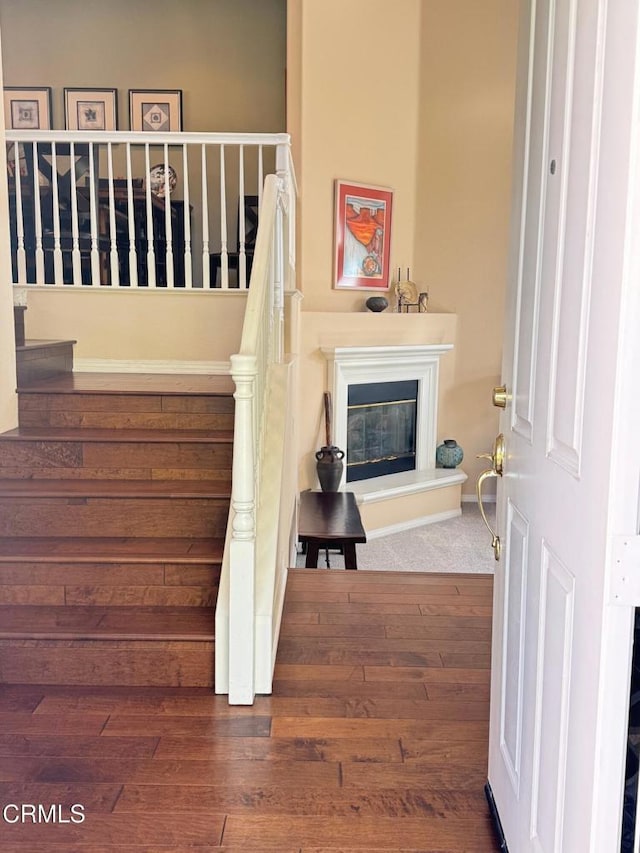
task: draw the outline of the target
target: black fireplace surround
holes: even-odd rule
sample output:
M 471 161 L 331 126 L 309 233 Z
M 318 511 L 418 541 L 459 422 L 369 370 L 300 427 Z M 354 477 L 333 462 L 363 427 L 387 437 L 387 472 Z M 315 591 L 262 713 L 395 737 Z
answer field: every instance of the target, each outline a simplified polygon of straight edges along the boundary
M 416 468 L 416 431 L 418 384 L 417 379 L 376 383 L 352 384 L 348 386 L 347 437 L 347 483 L 412 470 Z

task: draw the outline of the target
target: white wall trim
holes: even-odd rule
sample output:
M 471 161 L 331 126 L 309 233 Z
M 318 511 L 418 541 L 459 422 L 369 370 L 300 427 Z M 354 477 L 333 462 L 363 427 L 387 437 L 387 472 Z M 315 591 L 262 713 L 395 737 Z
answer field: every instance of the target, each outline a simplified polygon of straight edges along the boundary
M 469 494 L 463 494 L 461 498 L 462 502 L 467 503 L 471 503 L 478 504 L 477 496 L 474 492 Z M 496 503 L 496 494 L 487 494 L 483 493 L 483 503 Z
M 425 471 L 412 471 L 393 474 L 361 481 L 352 482 L 347 484 L 347 488 L 356 494 L 356 499 L 359 504 L 373 503 L 390 499 L 463 484 L 467 479 L 467 475 L 459 469 L 433 469 Z
M 429 524 L 449 520 L 460 516 L 462 513 L 461 509 L 453 509 L 438 513 L 409 520 L 392 525 L 371 530 L 367 530 L 367 537 L 368 541 L 389 535 L 406 531 Z
M 162 360 L 127 360 L 74 358 L 74 371 L 78 372 L 115 373 L 185 374 L 201 374 L 228 375 L 230 371 L 230 362 Z
M 156 296 L 162 298 L 169 295 L 189 298 L 196 297 L 210 298 L 233 297 L 242 297 L 246 299 L 248 294 L 248 289 L 211 287 L 207 288 L 195 286 L 190 288 L 182 287 L 165 288 L 157 287 L 136 287 L 122 286 L 118 287 L 96 286 L 75 286 L 70 285 L 60 286 L 41 285 L 29 282 L 13 283 L 13 291 L 18 293 L 17 299 L 25 300 L 25 296 L 20 292 L 24 290 L 27 300 L 32 294 L 43 293 L 60 295 L 79 294 L 109 298 L 142 295 L 146 297 Z M 26 302 L 14 302 L 14 304 L 26 304 Z

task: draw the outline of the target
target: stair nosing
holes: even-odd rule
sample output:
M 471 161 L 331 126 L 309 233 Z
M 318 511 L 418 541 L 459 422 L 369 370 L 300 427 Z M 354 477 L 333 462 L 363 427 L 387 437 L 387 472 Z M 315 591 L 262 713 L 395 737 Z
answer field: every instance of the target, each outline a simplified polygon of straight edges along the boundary
M 33 499 L 46 498 L 85 498 L 118 499 L 122 498 L 168 500 L 177 499 L 198 499 L 229 500 L 231 495 L 231 486 L 221 487 L 216 481 L 204 480 L 126 480 L 104 479 L 100 480 L 86 479 L 0 479 L 0 499 L 9 497 Z
M 35 380 L 17 388 L 18 393 L 39 394 L 85 394 L 129 396 L 158 396 L 220 397 L 224 398 L 233 397 L 235 388 L 230 373 L 211 374 L 208 378 L 217 380 L 220 384 L 227 382 L 227 388 L 210 388 L 204 389 L 192 388 L 162 387 L 160 379 L 165 378 L 168 385 L 179 379 L 187 384 L 191 381 L 200 382 L 204 377 L 200 374 L 141 374 L 151 381 L 153 387 L 123 388 L 115 385 L 106 388 L 104 383 L 110 380 L 115 383 L 122 380 L 125 385 L 133 379 L 132 373 L 75 372 L 71 373 L 71 382 L 82 381 L 86 383 L 86 387 L 64 387 L 59 376 L 54 379 Z M 49 381 L 57 383 L 58 387 L 49 387 Z M 101 387 L 91 387 L 92 380 Z
M 89 640 L 155 642 L 214 642 L 215 638 L 213 626 L 211 633 L 195 632 L 191 634 L 186 632 L 178 633 L 168 633 L 148 632 L 136 633 L 119 631 L 107 632 L 88 631 L 80 630 L 75 632 L 71 631 L 56 632 L 52 631 L 26 631 L 22 630 L 13 632 L 5 630 L 0 630 L 0 640 L 65 640 L 82 641 Z M 131 610 L 135 611 L 135 606 L 131 606 Z
M 85 442 L 104 443 L 160 443 L 179 444 L 188 443 L 233 444 L 233 430 L 193 430 L 139 429 L 72 427 L 65 428 L 33 427 L 19 427 L 0 434 L 0 440 L 15 441 Z
M 157 537 L 90 537 L 69 539 L 65 537 L 0 537 L 0 563 L 70 563 L 77 564 L 88 563 L 103 564 L 126 563 L 163 563 L 189 565 L 219 564 L 222 560 L 225 540 L 221 537 L 202 537 L 181 539 L 176 537 L 161 538 Z M 158 550 L 151 552 L 143 548 L 151 542 L 158 543 Z M 126 552 L 121 549 L 125 546 L 132 549 Z M 19 553 L 12 552 L 11 547 L 15 548 Z M 41 553 L 48 548 L 49 553 Z
M 214 607 L 197 608 L 183 607 L 176 608 L 135 606 L 98 607 L 53 605 L 1 605 L 0 611 L 24 611 L 26 606 L 29 611 L 27 615 L 34 621 L 34 627 L 25 628 L 24 626 L 4 627 L 0 629 L 0 640 L 81 640 L 125 641 L 192 642 L 214 642 Z M 143 627 L 138 630 L 114 625 L 101 627 L 104 619 L 114 615 L 135 617 L 136 612 L 145 619 L 156 617 L 164 623 L 164 628 Z M 38 620 L 45 614 L 49 615 L 57 610 L 67 618 L 74 612 L 82 617 L 98 620 L 98 624 L 83 625 L 38 626 Z M 176 630 L 170 630 L 171 619 L 177 617 L 182 620 L 186 616 L 194 616 L 194 609 L 211 623 L 205 628 L 196 626 L 192 631 L 182 625 Z

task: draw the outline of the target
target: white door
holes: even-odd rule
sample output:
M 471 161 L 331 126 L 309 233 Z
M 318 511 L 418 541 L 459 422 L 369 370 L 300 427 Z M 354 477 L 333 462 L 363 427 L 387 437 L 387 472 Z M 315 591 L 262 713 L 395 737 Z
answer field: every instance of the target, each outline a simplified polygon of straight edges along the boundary
M 489 783 L 510 853 L 605 853 L 620 850 L 619 831 L 623 785 L 633 608 L 610 592 L 615 565 L 610 552 L 618 534 L 637 534 L 640 424 L 636 400 L 640 395 L 633 368 L 640 366 L 634 340 L 640 338 L 637 193 L 638 121 L 638 0 L 522 0 L 513 219 L 504 373 L 507 399 L 500 423 L 505 445 L 504 474 L 498 481 L 498 528 L 503 552 L 495 576 Z M 625 393 L 625 383 L 636 382 L 634 394 Z

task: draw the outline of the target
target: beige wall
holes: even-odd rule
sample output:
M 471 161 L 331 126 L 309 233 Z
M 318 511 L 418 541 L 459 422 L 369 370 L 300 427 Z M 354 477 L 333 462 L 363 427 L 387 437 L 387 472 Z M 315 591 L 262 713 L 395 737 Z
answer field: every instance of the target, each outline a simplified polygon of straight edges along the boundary
M 296 165 L 301 192 L 298 282 L 305 296 L 304 311 L 357 311 L 370 293 L 332 290 L 334 179 L 341 178 L 395 189 L 392 231 L 392 266 L 413 266 L 416 192 L 418 105 L 420 55 L 420 0 L 298 0 L 289 0 L 289 42 L 297 38 L 303 49 L 300 57 L 292 45 L 288 56 L 299 70 L 288 89 L 288 124 L 298 156 Z
M 114 87 L 119 90 L 119 129 L 129 129 L 128 88 L 183 89 L 184 130 L 191 131 L 282 131 L 285 123 L 285 88 L 286 0 L 92 0 L 0 0 L 0 10 L 6 86 L 53 86 L 54 128 L 64 128 L 63 87 Z
M 27 337 L 33 339 L 76 339 L 77 343 L 74 352 L 76 359 L 107 359 L 121 361 L 141 361 L 227 362 L 230 354 L 238 351 L 247 293 L 194 291 L 155 292 L 141 289 L 113 291 L 107 288 L 29 288 L 27 300 L 26 325 Z M 219 322 L 222 314 L 225 322 Z
M 302 193 L 298 269 L 304 312 L 323 312 L 328 328 L 337 321 L 328 312 L 360 312 L 368 293 L 333 291 L 333 180 L 340 177 L 394 188 L 391 268 L 408 267 L 420 290 L 429 290 L 431 311 L 456 313 L 459 317 L 454 380 L 441 414 L 440 437 L 456 437 L 465 450 L 464 470 L 470 475 L 463 491 L 472 494 L 481 465 L 474 456 L 490 448 L 499 422 L 489 396 L 500 375 L 509 214 L 518 0 L 349 0 L 326 0 L 289 0 L 289 58 L 297 71 L 288 88 L 288 129 L 296 138 L 298 175 Z
M 518 4 L 515 0 L 424 0 L 421 27 L 420 149 L 417 174 L 416 237 L 415 261 L 417 277 L 429 287 L 432 309 L 457 312 L 459 321 L 455 384 L 450 402 L 451 432 L 465 450 L 464 468 L 470 477 L 463 491 L 471 493 L 484 463 L 475 459 L 476 454 L 490 449 L 498 427 L 498 411 L 491 406 L 491 389 L 500 382 L 511 185 L 511 167 Z
M 446 517 L 450 518 L 460 514 L 460 500 L 461 488 L 459 484 L 443 488 L 399 497 L 379 502 L 365 503 L 360 506 L 362 522 L 369 536 L 375 530 L 380 535 L 391 529 L 405 527 L 413 521 L 425 523 L 425 519 L 442 520 Z

